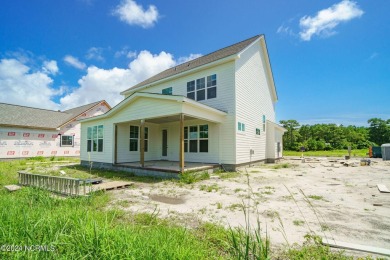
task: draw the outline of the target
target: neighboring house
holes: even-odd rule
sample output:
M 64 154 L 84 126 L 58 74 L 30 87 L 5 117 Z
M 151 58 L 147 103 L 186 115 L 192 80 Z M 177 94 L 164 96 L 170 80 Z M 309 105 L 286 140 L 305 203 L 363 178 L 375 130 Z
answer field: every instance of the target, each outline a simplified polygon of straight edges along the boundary
M 277 96 L 264 36 L 259 35 L 166 70 L 122 92 L 124 100 L 104 115 L 81 120 L 81 162 L 87 165 L 89 160 L 96 166 L 105 167 L 113 167 L 132 162 L 139 162 L 140 167 L 145 167 L 145 161 L 158 160 L 176 161 L 181 173 L 189 162 L 211 163 L 221 165 L 226 169 L 233 170 L 238 166 L 263 161 L 273 161 L 282 156 L 282 136 L 285 129 L 275 123 L 275 106 Z
M 20 158 L 24 157 L 45 156 L 80 156 L 80 126 L 79 119 L 100 115 L 112 108 L 104 101 L 100 101 L 64 111 L 57 111 L 0 103 L 0 159 Z

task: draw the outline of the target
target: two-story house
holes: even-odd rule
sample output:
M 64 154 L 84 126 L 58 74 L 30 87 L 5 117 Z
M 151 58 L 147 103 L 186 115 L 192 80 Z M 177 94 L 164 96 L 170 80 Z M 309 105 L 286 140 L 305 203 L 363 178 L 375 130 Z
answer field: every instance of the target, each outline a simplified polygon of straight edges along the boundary
M 275 106 L 277 96 L 264 36 L 259 35 L 171 68 L 164 71 L 122 92 L 124 100 L 104 115 L 86 119 L 81 121 L 81 156 L 82 164 L 88 164 L 92 162 L 94 166 L 106 167 L 119 166 L 136 166 L 138 172 L 143 169 L 159 169 L 163 171 L 163 167 L 158 167 L 158 161 L 169 161 L 173 167 L 164 169 L 180 172 L 190 168 L 190 163 L 204 163 L 222 166 L 224 169 L 233 170 L 238 166 L 263 161 L 273 161 L 282 156 L 282 136 L 285 129 L 275 123 Z

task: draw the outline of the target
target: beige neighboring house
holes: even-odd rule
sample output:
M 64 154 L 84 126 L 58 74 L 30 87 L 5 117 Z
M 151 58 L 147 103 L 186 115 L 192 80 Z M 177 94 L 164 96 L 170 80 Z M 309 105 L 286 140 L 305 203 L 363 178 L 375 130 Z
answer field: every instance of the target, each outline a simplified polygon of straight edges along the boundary
M 229 170 L 235 170 L 237 166 L 264 161 L 274 161 L 283 155 L 282 135 L 287 130 L 275 123 L 275 105 L 278 99 L 264 36 L 258 35 L 166 70 L 122 92 L 124 100 L 104 115 L 81 120 L 81 163 L 89 166 L 89 159 L 95 167 L 127 168 L 136 173 L 149 173 L 141 170 L 181 172 L 191 167 L 192 163 L 217 165 Z
M 112 109 L 107 102 L 103 100 L 64 111 L 56 111 L 22 106 L 3 103 L 0 103 L 0 159 L 6 159 L 32 157 L 39 156 L 80 156 L 80 124 L 78 120 L 103 114 Z

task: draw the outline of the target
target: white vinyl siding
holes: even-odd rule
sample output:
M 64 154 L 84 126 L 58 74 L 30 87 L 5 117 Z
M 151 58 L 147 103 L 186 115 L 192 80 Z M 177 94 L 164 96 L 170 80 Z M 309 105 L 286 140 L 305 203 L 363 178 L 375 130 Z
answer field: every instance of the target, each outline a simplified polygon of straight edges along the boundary
M 267 159 L 266 148 L 267 137 L 269 133 L 265 133 L 263 120 L 263 116 L 270 121 L 275 121 L 275 116 L 274 105 L 272 100 L 267 78 L 265 64 L 264 54 L 262 53 L 260 43 L 256 42 L 250 46 L 243 52 L 241 53 L 240 58 L 236 60 L 236 108 L 237 122 L 245 122 L 245 135 L 236 134 L 237 158 L 237 163 L 245 163 L 251 161 Z M 264 134 L 256 135 L 256 129 L 261 129 Z M 250 152 L 252 148 L 254 152 L 251 159 Z

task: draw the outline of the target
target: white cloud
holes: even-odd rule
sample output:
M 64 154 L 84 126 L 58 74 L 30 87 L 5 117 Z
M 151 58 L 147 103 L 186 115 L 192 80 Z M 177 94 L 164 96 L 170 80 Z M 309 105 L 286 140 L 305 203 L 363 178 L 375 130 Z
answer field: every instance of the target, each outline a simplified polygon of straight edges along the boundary
M 69 65 L 81 70 L 84 70 L 86 68 L 86 64 L 82 62 L 77 58 L 70 55 L 68 55 L 64 57 L 64 61 Z
M 116 8 L 113 12 L 114 15 L 118 16 L 120 20 L 125 22 L 131 25 L 138 25 L 144 28 L 148 28 L 154 26 L 158 19 L 159 15 L 157 8 L 153 5 L 149 5 L 148 9 L 146 10 L 140 5 L 138 5 L 135 1 L 131 0 L 123 0 Z
M 46 73 L 47 74 L 52 74 L 54 75 L 58 73 L 59 71 L 59 67 L 58 69 L 57 62 L 54 60 L 50 60 L 52 61 L 44 61 L 42 69 L 42 71 Z
M 99 61 L 103 61 L 105 60 L 103 56 L 102 55 L 103 49 L 101 48 L 96 47 L 92 47 L 87 51 L 86 58 L 89 60 L 93 59 Z
M 93 102 L 104 99 L 105 99 L 112 107 L 124 99 L 119 93 L 124 90 L 153 75 L 175 65 L 176 62 L 171 54 L 163 52 L 157 55 L 145 50 L 139 53 L 136 59 L 132 61 L 127 69 L 120 68 L 106 69 L 102 69 L 95 66 L 92 66 L 87 69 L 87 74 L 78 81 L 79 87 L 71 93 L 63 97 L 60 101 L 63 108 L 66 109 Z
M 132 59 L 137 57 L 137 52 L 135 51 L 129 51 L 129 48 L 127 47 L 125 47 L 120 50 L 121 51 L 116 51 L 114 55 L 115 58 L 118 58 L 124 56 L 127 58 Z
M 189 56 L 179 57 L 177 63 L 180 64 L 187 62 L 194 59 L 198 58 L 202 56 L 202 54 L 190 54 Z
M 56 64 L 52 61 L 44 63 L 42 71 L 33 72 L 30 67 L 27 66 L 17 59 L 2 59 L 0 62 L 0 94 L 0 102 L 50 109 L 58 109 L 59 105 L 50 100 L 59 93 L 51 87 L 53 79 L 48 76 L 48 72 L 52 73 L 58 71 Z
M 300 25 L 301 29 L 300 34 L 301 39 L 305 41 L 310 41 L 313 35 L 317 35 L 326 37 L 335 34 L 334 28 L 342 22 L 346 22 L 355 18 L 361 17 L 364 13 L 355 2 L 348 0 L 344 0 L 328 8 L 321 10 L 313 17 L 305 16 L 300 19 Z

